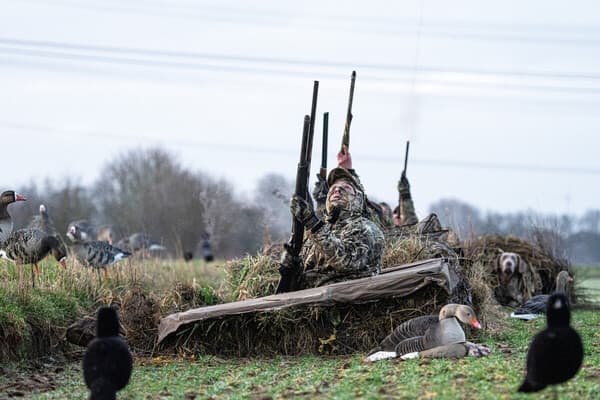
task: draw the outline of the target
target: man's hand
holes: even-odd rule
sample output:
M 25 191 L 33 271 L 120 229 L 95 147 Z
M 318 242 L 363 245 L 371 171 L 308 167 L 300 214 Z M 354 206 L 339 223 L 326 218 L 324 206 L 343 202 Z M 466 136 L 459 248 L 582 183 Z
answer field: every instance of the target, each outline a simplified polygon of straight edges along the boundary
M 401 177 L 398 183 L 398 190 L 400 194 L 406 193 L 410 193 L 410 185 L 408 180 L 404 171 L 403 171 L 401 175 Z
M 352 169 L 352 159 L 347 146 L 346 145 L 342 145 L 342 149 L 337 155 L 338 167 L 348 169 Z
M 323 223 L 315 214 L 313 209 L 312 202 L 309 202 L 294 194 L 291 199 L 290 204 L 290 208 L 291 212 L 306 228 L 310 230 L 314 233 L 320 228 L 322 227 Z
M 314 188 L 312 193 L 313 197 L 318 204 L 325 203 L 327 198 L 328 189 L 329 189 L 327 182 L 320 174 L 317 174 L 317 181 Z

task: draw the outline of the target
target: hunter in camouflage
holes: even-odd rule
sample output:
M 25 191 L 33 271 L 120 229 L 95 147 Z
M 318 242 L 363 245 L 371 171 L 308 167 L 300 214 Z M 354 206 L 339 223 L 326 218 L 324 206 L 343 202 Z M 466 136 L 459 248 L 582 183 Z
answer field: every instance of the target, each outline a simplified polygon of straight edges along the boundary
M 306 231 L 305 242 L 299 258 L 304 272 L 302 278 L 304 287 L 315 287 L 335 282 L 377 275 L 380 271 L 384 245 L 384 237 L 380 228 L 364 216 L 365 202 L 364 190 L 361 184 L 346 168 L 335 168 L 328 175 L 327 182 L 329 189 L 327 193 L 323 220 L 317 217 L 310 202 L 293 195 L 290 206 L 292 214 L 305 224 Z M 285 251 L 283 263 L 296 261 L 285 259 L 290 255 Z

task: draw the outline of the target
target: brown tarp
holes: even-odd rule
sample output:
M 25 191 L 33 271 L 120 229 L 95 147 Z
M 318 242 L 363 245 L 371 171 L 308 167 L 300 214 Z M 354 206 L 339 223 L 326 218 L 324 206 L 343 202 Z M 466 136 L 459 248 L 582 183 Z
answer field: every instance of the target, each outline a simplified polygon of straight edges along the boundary
M 385 269 L 381 274 L 376 276 L 336 283 L 325 286 L 229 303 L 203 307 L 169 315 L 161 319 L 158 328 L 158 343 L 177 330 L 180 326 L 212 318 L 255 312 L 276 310 L 288 307 L 302 305 L 312 305 L 327 306 L 338 303 L 359 303 L 386 298 L 399 297 L 405 297 L 430 284 L 435 283 L 444 287 L 449 293 L 456 284 L 451 277 L 447 263 L 443 258 L 426 260 Z

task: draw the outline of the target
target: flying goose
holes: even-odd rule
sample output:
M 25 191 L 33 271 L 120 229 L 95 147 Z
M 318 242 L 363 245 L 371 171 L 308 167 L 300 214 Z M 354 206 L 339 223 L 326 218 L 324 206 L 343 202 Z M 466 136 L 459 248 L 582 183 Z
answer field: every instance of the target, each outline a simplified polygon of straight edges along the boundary
M 92 267 L 97 269 L 104 268 L 113 264 L 130 256 L 131 253 L 124 251 L 105 242 L 100 241 L 88 242 L 83 241 L 81 231 L 77 225 L 72 225 L 67 234 L 73 242 L 72 248 L 72 252 L 77 260 L 85 266 Z
M 377 359 L 376 353 L 387 353 L 389 357 L 395 357 L 410 353 L 418 352 L 446 345 L 466 342 L 466 337 L 458 321 L 465 323 L 481 330 L 481 326 L 472 308 L 466 305 L 454 304 L 448 304 L 441 309 L 438 315 L 432 315 L 413 318 L 400 324 L 392 333 L 382 340 L 379 346 L 369 352 L 369 357 L 373 356 Z
M 583 346 L 580 336 L 570 325 L 570 313 L 568 300 L 564 293 L 555 293 L 548 297 L 546 316 L 547 314 L 547 327 L 534 337 L 528 349 L 526 365 L 526 375 L 523 382 L 519 388 L 518 392 L 535 392 L 541 390 L 547 386 L 561 383 L 570 379 L 577 373 L 581 366 L 583 358 Z
M 12 231 L 13 225 L 12 219 L 9 213 L 8 214 L 7 206 L 12 203 L 19 201 L 24 201 L 27 199 L 11 190 L 5 191 L 0 195 L 0 244 L 2 244 L 8 237 Z
M 542 294 L 534 296 L 526 301 L 526 302 L 512 313 L 510 317 L 528 320 L 536 318 L 536 314 L 543 314 L 546 312 L 546 308 L 550 294 Z M 571 278 L 568 272 L 563 270 L 559 272 L 556 278 L 556 288 L 555 293 L 564 293 L 568 299 L 569 283 L 573 282 L 573 278 Z
M 128 384 L 133 368 L 133 357 L 126 342 L 119 335 L 119 323 L 117 311 L 110 307 L 101 307 L 97 315 L 97 335 L 88 345 L 83 360 L 83 370 L 84 380 L 91 393 L 90 400 L 101 400 L 116 399 L 116 392 L 122 389 Z
M 0 257 L 11 261 L 18 265 L 32 264 L 32 276 L 33 286 L 35 286 L 35 276 L 39 274 L 38 262 L 45 258 L 47 254 L 51 252 L 55 258 L 61 265 L 64 269 L 65 265 L 66 253 L 55 236 L 49 235 L 37 229 L 20 229 L 11 233 L 4 243 L 0 247 Z

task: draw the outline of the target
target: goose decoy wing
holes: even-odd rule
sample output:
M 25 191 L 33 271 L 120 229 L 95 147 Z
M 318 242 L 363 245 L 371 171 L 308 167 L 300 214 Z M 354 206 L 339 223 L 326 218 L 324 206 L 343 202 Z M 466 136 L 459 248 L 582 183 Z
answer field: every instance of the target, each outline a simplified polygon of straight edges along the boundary
M 382 340 L 379 346 L 371 351 L 370 354 L 377 351 L 393 351 L 398 344 L 403 340 L 419 336 L 423 336 L 427 330 L 430 327 L 439 321 L 439 320 L 437 315 L 429 315 L 427 316 L 422 316 L 411 319 L 402 323 L 394 329 L 392 333 Z

